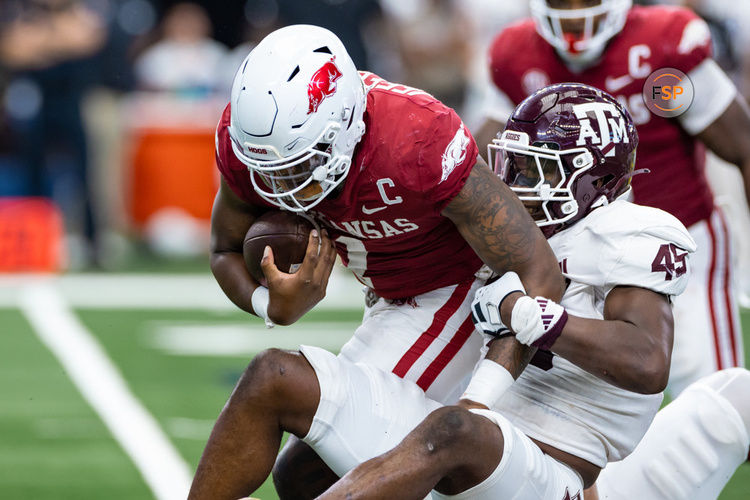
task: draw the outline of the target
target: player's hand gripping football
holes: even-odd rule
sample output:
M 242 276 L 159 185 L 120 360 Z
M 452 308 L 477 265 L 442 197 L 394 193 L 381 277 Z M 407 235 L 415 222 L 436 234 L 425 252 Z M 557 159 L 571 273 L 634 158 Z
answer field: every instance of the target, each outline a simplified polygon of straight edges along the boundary
M 291 274 L 284 273 L 277 268 L 274 262 L 273 251 L 267 246 L 260 264 L 268 284 L 269 294 L 268 316 L 277 325 L 289 325 L 295 322 L 325 297 L 328 282 L 336 257 L 336 251 L 332 241 L 324 229 L 320 235 L 317 230 L 312 230 L 309 235 L 306 253 L 301 266 L 295 273 Z
M 569 317 L 563 307 L 555 302 L 544 297 L 531 297 L 525 294 L 525 290 L 517 274 L 512 272 L 507 272 L 496 281 L 477 290 L 472 306 L 472 317 L 476 327 L 486 334 L 497 336 L 512 334 L 523 344 L 548 350 L 561 333 Z M 510 302 L 503 308 L 503 302 L 509 297 L 515 300 L 510 311 L 510 328 L 503 322 L 502 315 L 507 319 Z

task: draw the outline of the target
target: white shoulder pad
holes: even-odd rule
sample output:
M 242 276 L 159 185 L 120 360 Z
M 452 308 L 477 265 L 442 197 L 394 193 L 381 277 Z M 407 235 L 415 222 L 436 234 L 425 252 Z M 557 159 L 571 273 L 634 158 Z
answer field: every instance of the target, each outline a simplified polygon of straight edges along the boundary
M 550 239 L 551 244 L 562 265 L 564 274 L 572 280 L 593 286 L 605 288 L 605 294 L 616 286 L 637 286 L 670 295 L 677 295 L 684 291 L 690 273 L 689 254 L 695 251 L 696 245 L 686 228 L 673 216 L 661 210 L 637 205 L 624 201 L 616 201 L 607 206 L 598 208 L 571 228 Z

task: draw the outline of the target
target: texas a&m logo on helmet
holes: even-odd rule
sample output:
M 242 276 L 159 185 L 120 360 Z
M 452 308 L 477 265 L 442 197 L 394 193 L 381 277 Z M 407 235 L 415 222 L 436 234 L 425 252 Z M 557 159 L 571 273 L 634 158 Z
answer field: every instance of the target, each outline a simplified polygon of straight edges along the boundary
M 580 104 L 575 104 L 571 107 L 579 121 L 580 128 L 576 146 L 585 146 L 589 140 L 592 145 L 597 145 L 607 158 L 615 155 L 615 145 L 621 143 L 629 143 L 629 134 L 625 115 L 620 111 L 621 107 L 609 102 L 587 102 Z

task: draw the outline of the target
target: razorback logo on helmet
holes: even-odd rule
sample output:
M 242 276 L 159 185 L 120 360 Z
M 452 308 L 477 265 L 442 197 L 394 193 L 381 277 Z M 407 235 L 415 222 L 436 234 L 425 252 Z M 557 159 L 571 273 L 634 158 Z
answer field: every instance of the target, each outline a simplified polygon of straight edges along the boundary
M 590 139 L 592 144 L 596 145 L 608 156 L 615 156 L 614 145 L 620 143 L 629 143 L 625 119 L 613 103 L 602 102 L 592 102 L 573 105 L 573 110 L 580 123 L 580 130 L 576 146 L 582 146 L 586 145 L 586 139 Z M 599 130 L 598 134 L 592 125 L 592 114 Z
M 442 156 L 442 173 L 440 183 L 446 180 L 452 171 L 465 160 L 467 147 L 470 141 L 465 132 L 463 124 L 462 123 L 455 135 L 446 148 Z
M 319 106 L 326 97 L 335 93 L 337 88 L 336 81 L 342 77 L 342 73 L 334 62 L 335 56 L 312 75 L 310 83 L 308 85 L 308 96 L 309 102 L 308 115 L 317 111 Z

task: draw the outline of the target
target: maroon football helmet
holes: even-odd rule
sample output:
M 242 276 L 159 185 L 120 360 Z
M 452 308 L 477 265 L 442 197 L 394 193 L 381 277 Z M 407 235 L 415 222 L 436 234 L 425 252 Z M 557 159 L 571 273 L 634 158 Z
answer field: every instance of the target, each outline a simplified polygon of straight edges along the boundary
M 490 165 L 526 205 L 534 219 L 548 237 L 578 221 L 596 207 L 606 205 L 627 191 L 634 172 L 638 136 L 630 114 L 611 96 L 605 92 L 587 85 L 575 83 L 564 83 L 549 86 L 538 91 L 519 104 L 508 121 L 504 132 L 488 146 Z

